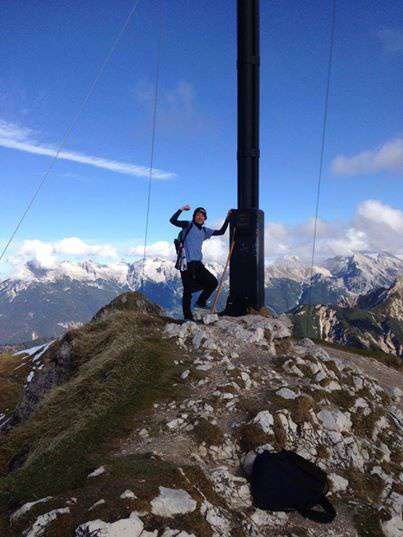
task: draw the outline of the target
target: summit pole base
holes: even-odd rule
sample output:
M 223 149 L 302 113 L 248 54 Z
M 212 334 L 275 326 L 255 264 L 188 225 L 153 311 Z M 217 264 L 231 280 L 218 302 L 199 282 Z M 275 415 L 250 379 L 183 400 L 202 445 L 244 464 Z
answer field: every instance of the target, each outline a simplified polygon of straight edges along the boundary
M 230 291 L 225 309 L 219 315 L 239 316 L 248 314 L 251 310 L 258 311 L 265 305 L 264 278 L 264 214 L 262 210 L 256 209 L 239 209 L 232 220 L 230 230 L 230 243 L 236 228 L 234 249 L 230 262 Z

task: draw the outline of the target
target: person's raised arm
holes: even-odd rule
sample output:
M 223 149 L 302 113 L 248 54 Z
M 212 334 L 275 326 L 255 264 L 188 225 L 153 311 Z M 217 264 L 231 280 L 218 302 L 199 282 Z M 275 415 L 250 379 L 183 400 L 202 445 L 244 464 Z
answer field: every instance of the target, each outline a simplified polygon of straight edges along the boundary
M 181 212 L 185 210 L 185 211 L 190 210 L 190 206 L 189 205 L 185 205 L 174 213 L 170 219 L 170 223 L 178 227 L 185 228 L 187 227 L 188 222 L 186 221 L 179 221 L 178 218 Z
M 221 228 L 213 231 L 212 236 L 222 235 L 226 232 L 228 225 L 230 221 L 232 210 L 229 210 L 227 214 L 226 218 Z

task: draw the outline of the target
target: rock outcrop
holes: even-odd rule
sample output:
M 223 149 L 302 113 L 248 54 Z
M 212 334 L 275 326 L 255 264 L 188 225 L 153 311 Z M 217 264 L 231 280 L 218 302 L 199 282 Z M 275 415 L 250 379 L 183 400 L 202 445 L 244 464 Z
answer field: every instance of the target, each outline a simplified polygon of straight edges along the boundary
M 309 307 L 305 305 L 295 309 L 289 314 L 295 325 L 295 335 L 300 337 L 310 335 L 321 340 L 371 351 L 380 351 L 384 353 L 403 357 L 403 276 L 400 276 L 391 287 L 377 289 L 356 298 L 353 304 L 342 306 L 316 305 Z

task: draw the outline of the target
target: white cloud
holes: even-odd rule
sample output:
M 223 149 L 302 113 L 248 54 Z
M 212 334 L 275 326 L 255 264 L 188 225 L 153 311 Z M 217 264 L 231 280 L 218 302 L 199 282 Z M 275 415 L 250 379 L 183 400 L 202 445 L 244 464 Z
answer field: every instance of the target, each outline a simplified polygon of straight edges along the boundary
M 368 221 L 372 223 L 383 225 L 398 233 L 402 233 L 403 238 L 403 212 L 397 209 L 395 209 L 377 200 L 368 200 L 362 203 L 358 206 L 357 215 L 364 221 Z
M 33 132 L 32 130 L 0 119 L 0 138 L 12 140 L 16 142 L 20 141 L 21 142 L 25 141 L 30 138 L 33 140 Z
M 352 227 L 343 230 L 342 236 L 340 238 L 326 237 L 319 238 L 317 245 L 316 252 L 315 251 L 317 258 L 321 259 L 338 255 L 343 255 L 347 256 L 359 251 L 364 251 L 368 249 L 369 244 L 366 232 Z
M 315 249 L 315 262 L 338 255 L 352 255 L 354 252 L 367 249 L 366 232 L 350 227 L 343 226 L 334 234 L 322 234 L 318 232 Z M 304 263 L 310 263 L 312 254 L 312 244 L 313 236 L 299 234 L 299 226 L 289 226 L 287 229 L 287 235 L 281 241 L 277 241 L 270 233 L 270 226 L 266 231 L 266 245 L 265 252 L 266 256 L 270 261 L 277 257 L 297 255 Z
M 22 264 L 27 261 L 35 261 L 38 266 L 45 268 L 52 268 L 56 266 L 57 260 L 52 244 L 39 240 L 25 240 L 13 260 L 13 264 L 16 265 Z
M 277 256 L 287 255 L 289 251 L 289 231 L 285 225 L 280 223 L 273 222 L 269 222 L 266 226 L 265 231 L 265 252 L 266 256 L 276 257 Z
M 196 112 L 195 105 L 195 91 L 192 84 L 184 80 L 181 80 L 177 82 L 176 86 L 168 90 L 162 90 L 159 101 L 159 116 L 165 116 L 165 114 L 193 116 Z M 140 80 L 137 84 L 134 90 L 135 97 L 140 104 L 147 104 L 153 101 L 154 97 L 154 88 L 151 82 L 144 80 Z
M 211 238 L 203 243 L 203 256 L 205 260 L 214 261 L 224 263 L 228 252 L 228 237 L 227 234 L 224 236 L 219 236 Z M 163 241 L 157 241 L 146 246 L 146 257 L 160 257 L 173 260 L 176 260 L 176 254 L 173 242 Z M 140 244 L 129 249 L 129 255 L 143 257 L 144 251 L 144 245 Z
M 403 51 L 403 30 L 399 29 L 384 28 L 377 32 L 377 35 L 381 42 L 383 46 L 384 51 L 394 53 Z
M 359 204 L 351 220 L 347 221 L 335 220 L 329 221 L 319 218 L 317 225 L 317 238 L 315 252 L 315 262 L 338 255 L 350 255 L 360 251 L 380 251 L 385 250 L 397 255 L 403 254 L 403 246 L 401 238 L 403 231 L 403 212 L 377 200 L 367 200 Z M 295 255 L 307 264 L 311 262 L 314 219 L 310 219 L 297 224 L 286 224 L 278 222 L 269 221 L 265 228 L 265 255 L 268 260 L 272 260 L 277 257 Z M 228 232 L 223 236 L 213 237 L 203 243 L 203 257 L 205 261 L 225 263 L 229 249 Z M 159 241 L 147 246 L 147 256 L 158 256 L 175 259 L 173 244 L 166 241 Z M 143 256 L 143 246 L 140 245 L 129 250 L 132 255 Z M 221 226 L 222 220 L 211 224 L 212 228 L 217 229 Z
M 315 260 L 319 260 L 338 255 L 351 255 L 356 252 L 363 251 L 371 251 L 375 252 L 385 250 L 400 256 L 403 252 L 403 212 L 377 200 L 366 200 L 359 204 L 353 217 L 350 221 L 330 221 L 318 220 Z M 270 259 L 283 255 L 296 255 L 306 262 L 310 262 L 312 250 L 313 228 L 313 218 L 296 225 L 287 225 L 276 223 L 269 223 L 266 227 L 265 237 L 266 241 L 265 250 L 266 256 Z
M 147 245 L 146 252 L 146 257 L 161 257 L 171 259 L 175 259 L 175 249 L 173 244 L 166 241 L 159 241 Z M 136 256 L 144 256 L 144 245 L 138 245 L 129 249 L 129 254 Z
M 55 157 L 57 151 L 56 146 L 46 145 L 38 143 L 33 136 L 33 131 L 15 124 L 4 121 L 0 119 L 0 146 L 33 154 Z M 64 150 L 59 152 L 58 159 L 72 161 L 123 174 L 140 177 L 149 177 L 149 168 L 132 164 L 95 156 L 86 155 L 78 152 Z M 152 177 L 159 180 L 169 179 L 175 177 L 176 173 L 168 172 L 153 168 Z
M 215 262 L 224 263 L 226 261 L 229 249 L 229 244 L 228 233 L 224 234 L 226 235 L 212 237 L 208 240 L 204 242 L 203 251 L 203 255 L 206 260 L 210 260 Z
M 98 245 L 94 245 L 86 243 L 79 238 L 75 237 L 68 238 L 65 238 L 60 241 L 53 244 L 54 253 L 76 256 L 84 256 L 93 255 L 108 258 L 117 258 L 117 253 L 116 248 L 108 244 Z
M 342 155 L 337 156 L 331 163 L 332 172 L 338 175 L 356 175 L 383 172 L 384 171 L 392 171 L 403 172 L 403 138 L 397 138 L 386 142 L 375 150 L 367 150 L 350 157 Z
M 318 217 L 316 225 L 316 231 L 318 236 L 334 236 L 337 232 L 340 226 L 340 222 L 334 221 L 329 222 L 322 219 Z M 315 227 L 315 219 L 312 217 L 307 220 L 307 221 L 297 225 L 295 231 L 295 233 L 302 237 L 312 238 Z
M 18 249 L 16 253 L 10 260 L 13 266 L 19 267 L 29 261 L 33 261 L 38 267 L 45 268 L 54 268 L 61 259 L 70 258 L 81 258 L 92 257 L 104 259 L 116 259 L 118 255 L 115 247 L 108 244 L 89 244 L 76 237 L 69 237 L 58 241 L 52 242 L 37 240 L 25 240 Z
M 215 236 L 203 242 L 202 250 L 204 260 L 225 263 L 228 253 L 228 231 L 228 227 L 226 234 L 219 236 Z M 173 260 L 176 260 L 176 253 L 172 238 L 172 242 L 164 241 L 157 241 L 148 245 L 147 244 L 146 255 L 148 257 L 161 257 Z M 144 244 L 139 244 L 132 247 L 128 250 L 129 255 L 131 255 L 143 257 L 144 251 Z M 208 227 L 215 229 L 219 229 L 223 225 L 224 219 L 209 223 Z
M 366 200 L 358 205 L 354 215 L 349 221 L 326 221 L 321 218 L 318 222 L 318 229 L 315 258 L 315 264 L 324 259 L 338 255 L 349 255 L 361 251 L 369 251 L 374 252 L 387 251 L 398 256 L 403 256 L 403 212 L 378 200 Z M 38 267 L 53 268 L 63 259 L 84 259 L 90 257 L 98 260 L 116 263 L 121 256 L 133 256 L 142 259 L 144 246 L 139 242 L 130 248 L 124 243 L 118 247 L 110 244 L 90 244 L 77 237 L 68 237 L 57 241 L 25 240 L 10 259 L 10 263 L 17 271 L 28 261 L 33 261 Z M 265 257 L 270 261 L 277 257 L 295 255 L 307 264 L 311 262 L 313 219 L 297 224 L 287 224 L 269 221 L 265 230 Z M 225 263 L 229 249 L 228 231 L 224 236 L 213 237 L 203 243 L 203 258 L 205 262 L 216 262 Z M 147 257 L 159 257 L 175 260 L 174 244 L 169 240 L 159 240 L 148 245 L 146 253 Z M 215 222 L 209 225 L 214 229 L 218 229 L 223 222 Z
M 171 111 L 176 112 L 180 110 L 189 116 L 193 115 L 195 111 L 195 92 L 193 86 L 189 83 L 183 80 L 178 82 L 177 86 L 172 90 L 166 93 L 166 99 L 169 104 L 171 108 Z
M 190 136 L 199 136 L 207 132 L 210 137 L 219 135 L 220 131 L 220 124 L 216 117 L 209 116 L 203 111 L 201 111 L 196 99 L 196 91 L 193 84 L 185 80 L 178 80 L 174 86 L 168 89 L 162 89 L 159 97 L 157 115 L 157 127 L 160 134 L 171 135 L 172 131 Z M 140 105 L 148 111 L 154 99 L 154 86 L 150 81 L 140 80 L 136 85 L 133 92 L 135 98 Z
M 354 225 L 359 229 L 365 230 L 368 238 L 368 248 L 374 251 L 383 250 L 391 251 L 397 255 L 403 254 L 403 211 L 392 207 L 377 200 L 366 200 L 359 205 L 357 211 L 354 221 Z

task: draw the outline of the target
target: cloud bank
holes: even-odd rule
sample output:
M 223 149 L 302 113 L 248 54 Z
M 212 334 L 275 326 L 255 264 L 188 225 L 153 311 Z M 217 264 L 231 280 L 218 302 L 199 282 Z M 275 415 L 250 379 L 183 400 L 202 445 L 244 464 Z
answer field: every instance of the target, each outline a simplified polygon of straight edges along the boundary
M 324 259 L 338 255 L 347 256 L 359 252 L 376 252 L 385 251 L 403 257 L 403 211 L 377 200 L 369 200 L 362 201 L 357 207 L 355 213 L 350 221 L 331 221 L 319 220 L 316 247 L 315 263 L 319 264 Z M 26 240 L 21 243 L 9 260 L 15 275 L 29 261 L 41 268 L 54 268 L 62 260 L 68 259 L 81 260 L 90 258 L 100 262 L 115 263 L 120 259 L 131 261 L 143 258 L 144 245 L 140 243 L 119 248 L 112 244 L 91 244 L 77 237 L 70 237 L 57 241 Z M 283 256 L 297 255 L 303 262 L 310 264 L 311 258 L 314 219 L 309 219 L 298 224 L 290 225 L 277 222 L 268 222 L 265 231 L 265 252 L 268 262 Z M 203 257 L 206 262 L 214 262 L 225 263 L 229 249 L 228 230 L 225 235 L 211 238 L 203 243 Z M 160 257 L 175 260 L 174 246 L 171 240 L 159 240 L 147 246 L 146 257 Z M 211 226 L 218 229 L 223 222 L 217 222 Z
M 396 255 L 403 255 L 403 211 L 392 207 L 378 200 L 366 200 L 358 205 L 352 219 L 348 221 L 326 221 L 319 218 L 317 228 L 317 239 L 314 259 L 318 262 L 327 258 L 339 255 L 347 256 L 361 251 L 368 251 L 373 252 L 386 251 Z M 266 258 L 270 261 L 282 256 L 297 255 L 303 262 L 310 263 L 311 259 L 314 218 L 294 225 L 289 225 L 277 222 L 268 222 L 265 229 L 265 250 Z M 229 249 L 228 232 L 225 236 L 214 237 L 203 243 L 203 254 L 205 260 L 221 262 L 225 262 Z M 157 255 L 170 258 L 174 255 L 171 243 L 164 241 L 159 241 L 149 245 L 147 255 L 153 256 Z M 143 247 L 131 249 L 131 253 L 143 253 Z M 214 227 L 220 227 L 221 223 L 217 223 Z
M 54 242 L 44 241 L 35 239 L 23 241 L 15 254 L 10 259 L 11 264 L 17 269 L 29 261 L 33 262 L 37 267 L 44 268 L 54 268 L 59 263 L 61 259 L 72 258 L 95 258 L 113 260 L 117 259 L 118 255 L 117 249 L 113 246 L 108 244 L 90 244 L 77 237 L 70 237 Z

